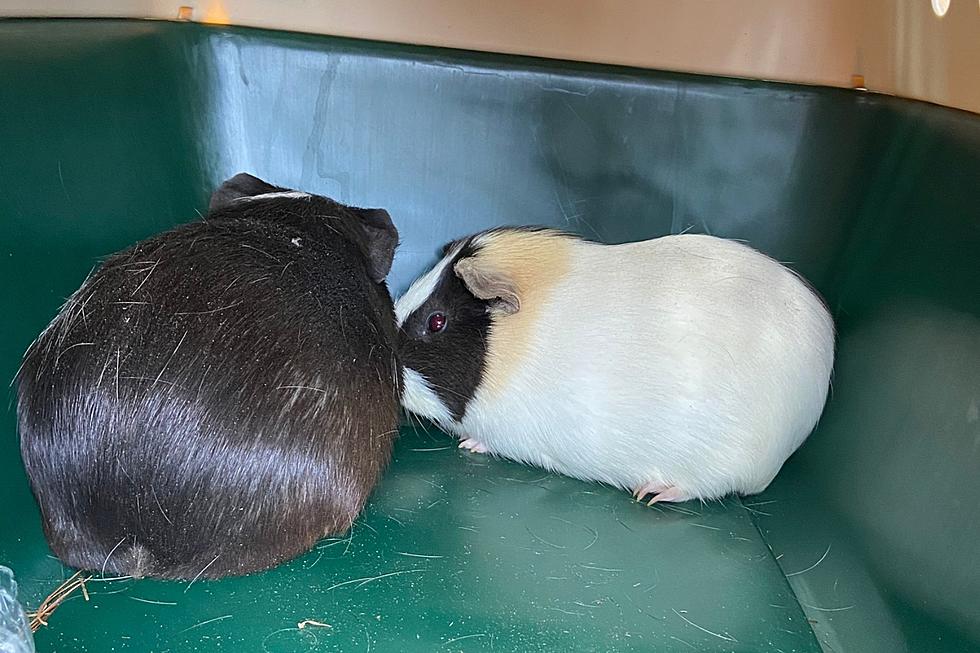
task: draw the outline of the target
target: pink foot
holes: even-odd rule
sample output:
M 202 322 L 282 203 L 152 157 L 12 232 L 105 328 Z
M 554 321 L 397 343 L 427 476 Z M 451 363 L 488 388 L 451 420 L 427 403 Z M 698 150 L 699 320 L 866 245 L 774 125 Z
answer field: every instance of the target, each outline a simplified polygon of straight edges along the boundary
M 661 484 L 648 483 L 635 489 L 632 496 L 638 501 L 651 494 L 653 495 L 647 504 L 649 506 L 659 502 L 681 502 L 686 501 L 690 498 L 684 492 L 673 486 L 665 487 Z
M 468 450 L 475 453 L 487 453 L 488 449 L 484 444 L 471 438 L 460 441 L 459 448 Z

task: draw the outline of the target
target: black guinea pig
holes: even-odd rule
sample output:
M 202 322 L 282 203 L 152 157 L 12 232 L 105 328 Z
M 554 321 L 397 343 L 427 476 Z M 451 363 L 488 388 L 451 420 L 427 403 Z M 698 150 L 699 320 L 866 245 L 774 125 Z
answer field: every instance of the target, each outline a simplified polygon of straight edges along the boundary
M 244 574 L 273 566 L 308 550 L 319 538 L 346 531 L 360 512 L 390 458 L 399 418 L 401 374 L 394 347 L 396 329 L 391 298 L 384 283 L 399 238 L 386 210 L 347 207 L 324 197 L 279 188 L 244 173 L 227 180 L 213 195 L 207 217 L 149 239 L 111 257 L 96 268 L 27 351 L 17 379 L 21 451 L 51 549 L 69 566 L 123 575 L 186 579 Z

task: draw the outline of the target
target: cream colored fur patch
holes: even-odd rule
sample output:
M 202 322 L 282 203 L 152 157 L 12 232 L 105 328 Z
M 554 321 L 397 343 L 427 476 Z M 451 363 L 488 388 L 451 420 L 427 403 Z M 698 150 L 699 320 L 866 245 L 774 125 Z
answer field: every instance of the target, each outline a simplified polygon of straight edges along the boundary
M 511 375 L 528 353 L 540 309 L 551 296 L 555 288 L 568 272 L 574 239 L 558 232 L 499 231 L 483 234 L 473 242 L 480 248 L 476 257 L 489 259 L 493 269 L 507 277 L 517 290 L 521 310 L 511 315 L 494 314 L 488 337 L 487 360 L 482 390 L 492 396 L 505 387 Z

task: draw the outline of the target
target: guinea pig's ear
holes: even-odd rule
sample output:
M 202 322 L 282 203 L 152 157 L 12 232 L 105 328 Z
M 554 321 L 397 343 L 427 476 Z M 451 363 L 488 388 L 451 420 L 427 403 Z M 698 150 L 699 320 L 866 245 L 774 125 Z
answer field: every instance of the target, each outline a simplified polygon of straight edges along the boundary
M 282 192 L 286 190 L 272 185 L 252 175 L 244 173 L 239 173 L 223 182 L 212 194 L 209 205 L 209 211 L 214 211 L 223 208 L 238 199 L 276 192 Z
M 449 242 L 443 246 L 440 253 L 440 257 L 445 257 L 452 249 L 455 246 L 462 241 L 458 239 Z
M 373 209 L 351 208 L 361 218 L 361 227 L 366 237 L 366 244 L 364 253 L 368 263 L 368 272 L 373 281 L 377 283 L 384 281 L 391 268 L 396 247 L 398 243 L 398 233 L 387 211 L 383 209 Z
M 520 310 L 520 299 L 515 281 L 506 273 L 498 269 L 483 257 L 477 255 L 460 259 L 454 266 L 455 273 L 461 279 L 468 290 L 479 299 L 491 301 L 492 307 L 505 315 L 510 315 L 516 313 Z

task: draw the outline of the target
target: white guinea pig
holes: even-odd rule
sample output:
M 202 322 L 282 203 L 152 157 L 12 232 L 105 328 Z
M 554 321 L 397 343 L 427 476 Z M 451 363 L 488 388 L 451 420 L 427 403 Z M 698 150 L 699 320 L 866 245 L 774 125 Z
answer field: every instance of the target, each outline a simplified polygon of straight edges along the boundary
M 603 245 L 550 229 L 522 227 L 494 229 L 448 244 L 439 263 L 416 281 L 396 304 L 401 359 L 405 367 L 403 406 L 462 439 L 461 447 L 536 465 L 567 475 L 631 490 L 640 499 L 652 494 L 651 502 L 717 498 L 730 493 L 753 494 L 766 488 L 783 464 L 813 430 L 826 400 L 834 355 L 834 324 L 820 298 L 792 271 L 744 244 L 704 235 L 674 235 L 631 244 Z

